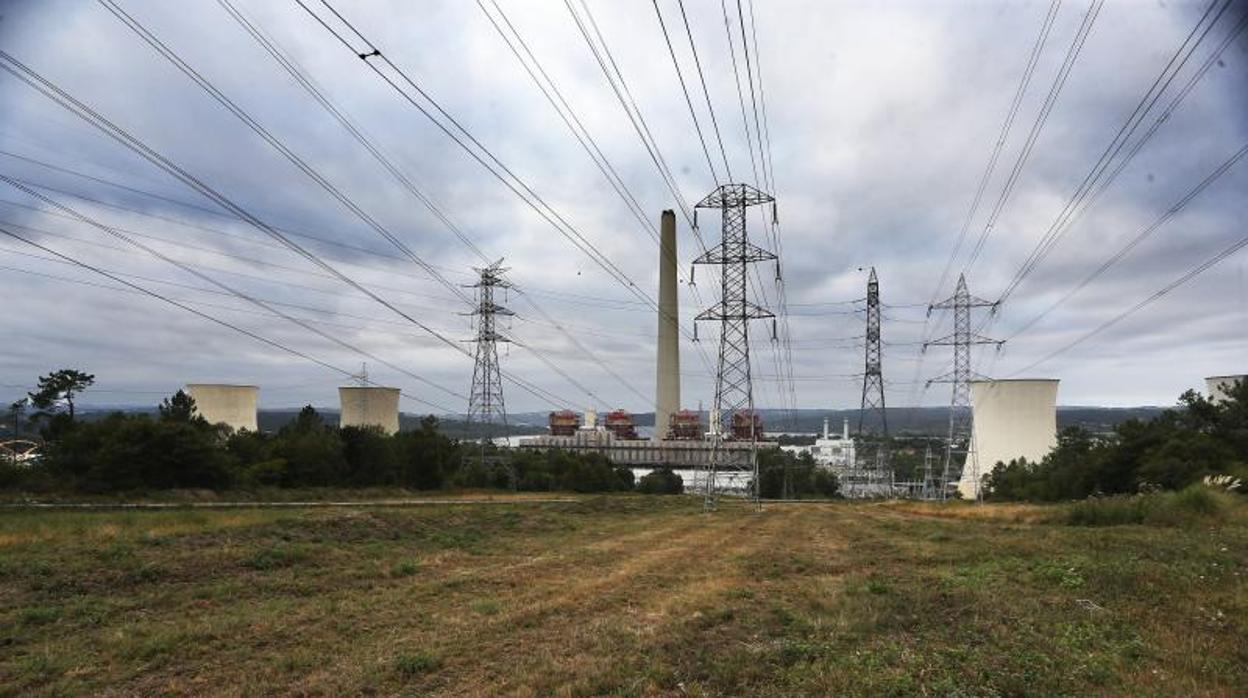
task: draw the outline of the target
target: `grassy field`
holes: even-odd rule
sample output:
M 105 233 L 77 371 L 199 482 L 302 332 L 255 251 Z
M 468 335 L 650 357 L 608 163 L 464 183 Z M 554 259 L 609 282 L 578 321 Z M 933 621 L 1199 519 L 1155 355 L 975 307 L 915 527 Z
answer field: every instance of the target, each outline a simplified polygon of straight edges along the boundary
M 1174 525 L 1070 526 L 1061 510 L 1038 507 L 849 503 L 768 505 L 762 513 L 733 507 L 705 516 L 690 499 L 622 496 L 563 503 L 403 508 L 89 512 L 0 510 L 0 694 L 152 694 L 739 695 L 1053 695 L 1057 694 L 1242 695 L 1248 692 L 1248 516 L 1241 504 L 1219 518 Z

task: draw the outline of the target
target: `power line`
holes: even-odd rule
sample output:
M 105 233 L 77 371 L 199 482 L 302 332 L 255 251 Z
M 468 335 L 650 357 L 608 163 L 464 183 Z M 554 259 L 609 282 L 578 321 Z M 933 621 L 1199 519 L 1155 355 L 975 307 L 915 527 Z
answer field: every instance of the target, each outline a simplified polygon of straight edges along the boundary
M 330 317 L 355 318 L 369 323 L 398 324 L 390 321 L 351 314 L 325 308 L 285 302 L 256 296 L 268 304 L 302 310 Z M 0 270 L 9 271 L 43 278 L 127 293 L 138 293 L 129 289 L 11 266 L 0 266 Z M 111 274 L 125 278 L 136 279 L 167 286 L 191 290 L 199 293 L 232 296 L 229 292 L 122 272 L 104 268 Z M 181 302 L 196 306 L 267 317 L 281 317 L 270 311 L 254 310 L 200 300 L 180 298 Z M 360 331 L 368 331 L 376 328 L 371 326 L 302 318 L 306 322 L 318 325 Z M 71 264 L 61 259 L 0 247 L 0 252 L 27 257 L 42 261 L 63 264 Z M 404 333 L 400 336 L 423 338 L 423 335 Z M 10 226 L 15 229 L 25 226 Z
M 365 46 L 365 51 L 358 50 L 341 32 L 330 25 L 326 18 L 311 9 L 304 0 L 294 0 L 303 10 L 410 104 L 546 221 L 615 280 L 653 309 L 658 310 L 656 302 L 557 212 L 534 190 L 501 161 L 408 75 L 347 20 L 326 0 L 321 2 L 338 21 Z M 442 118 L 435 116 L 420 100 L 427 102 Z M 416 97 L 405 91 L 400 81 L 415 91 Z
M 0 48 L 0 67 L 9 73 L 106 135 L 236 216 L 244 222 L 280 242 L 289 249 L 413 324 L 462 354 L 467 355 L 467 351 L 443 335 L 370 290 L 280 232 L 187 171 L 40 75 Z M 506 376 L 540 399 L 547 400 L 552 394 L 517 377 Z
M 1031 48 L 1025 67 L 990 156 L 960 230 L 957 240 L 941 275 L 932 297 L 932 303 L 938 297 L 946 281 L 968 232 L 996 166 L 1035 71 L 1060 7 L 1062 0 L 1052 0 L 1037 37 Z
M 731 63 L 733 68 L 734 81 L 741 109 L 741 113 L 746 136 L 747 146 L 751 166 L 755 182 L 759 182 L 757 166 L 755 159 L 753 143 L 750 132 L 744 96 L 740 83 L 739 71 L 727 7 L 725 0 L 721 0 L 721 8 Z
M 361 208 L 355 201 L 343 192 L 274 135 L 163 42 L 140 22 L 116 4 L 115 0 L 97 0 L 109 11 L 153 49 L 276 150 L 291 163 L 413 262 L 467 304 L 471 301 L 459 288 L 452 284 L 389 230 Z
M 657 0 L 652 0 L 653 6 L 678 79 L 696 131 L 710 171 L 715 184 L 719 186 L 720 180 L 708 147 L 682 72 L 665 22 Z
M 570 1 L 563 0 L 576 25 L 618 100 L 671 193 L 687 222 L 694 230 L 703 253 L 707 248 L 696 231 L 697 227 L 688 202 L 680 191 L 675 179 L 635 100 L 619 67 L 587 4 L 582 0 L 580 4 L 588 22 L 588 28 Z M 596 45 L 591 37 L 590 29 L 598 41 Z
M 1182 210 L 1205 189 L 1233 167 L 1248 151 L 1248 143 L 1241 148 L 1182 197 L 1150 224 L 1141 229 L 1133 238 L 1108 258 L 1096 269 L 1091 272 L 1060 298 L 1008 337 L 1007 342 L 1028 330 L 1115 265 L 1124 257 Z
M 13 177 L 26 185 L 71 197 L 94 204 L 211 233 L 255 245 L 286 250 L 284 245 L 233 233 L 181 219 L 154 213 L 148 210 L 118 204 L 20 177 Z M 6 151 L 0 150 L 0 154 L 75 176 L 219 217 L 234 219 L 232 215 L 178 199 L 158 194 L 94 176 L 75 170 Z M 604 297 L 541 289 L 527 285 L 523 288 L 516 288 L 517 292 L 556 299 L 564 302 L 619 309 L 623 306 L 646 306 L 641 301 Z M 404 257 L 346 243 L 325 237 L 284 227 L 273 226 L 287 235 L 306 239 L 358 253 L 389 260 L 406 261 Z M 132 234 L 177 245 L 187 245 L 160 237 L 136 233 L 132 230 L 117 228 Z M 384 272 L 417 280 L 426 279 L 388 269 Z M 463 270 L 438 266 L 443 273 L 466 274 Z M 0 200 L 0 203 L 27 208 L 32 207 L 17 202 Z M 272 263 L 239 257 L 246 261 L 277 266 Z M 382 286 L 377 287 L 403 293 L 413 292 Z M 340 263 L 352 263 L 337 258 Z M 62 215 L 48 211 L 48 215 Z M 215 254 L 226 254 L 218 251 L 211 251 Z
M 780 270 L 784 254 L 783 238 L 780 232 L 780 225 L 774 204 L 770 224 L 773 244 L 777 257 L 776 275 L 777 297 L 779 307 L 780 335 L 784 356 L 785 371 L 792 377 L 793 372 L 792 343 L 787 296 L 787 288 Z M 757 67 L 758 94 L 762 115 L 762 134 L 759 148 L 766 156 L 766 164 L 765 171 L 768 176 L 768 188 L 774 194 L 778 194 L 778 187 L 775 181 L 775 171 L 771 143 L 766 95 L 761 60 L 761 51 L 758 46 L 757 25 L 755 17 L 753 0 L 749 0 L 750 30 L 751 39 L 754 47 L 754 60 Z M 791 407 L 795 410 L 797 405 L 796 386 L 791 380 L 787 388 Z M 790 429 L 792 426 L 792 418 L 790 412 Z
M 321 106 L 331 113 L 348 132 L 362 145 L 414 196 L 429 209 L 475 254 L 482 259 L 488 261 L 482 252 L 441 210 L 429 197 L 421 192 L 374 146 L 346 116 L 339 111 L 309 79 L 303 76 L 302 72 L 292 61 L 286 60 L 274 42 L 269 40 L 250 22 L 230 4 L 229 0 L 218 0 L 232 17 L 242 25 L 254 39 L 258 41 L 270 56 L 274 58 L 307 91 L 312 95 Z M 583 355 L 598 364 L 630 390 L 635 390 L 630 384 L 624 381 L 597 356 L 590 352 L 571 335 L 564 332 L 568 339 L 576 344 L 584 353 Z M 513 342 L 537 354 L 537 350 L 530 345 L 522 343 L 513 337 Z M 568 381 L 580 386 L 570 375 L 559 371 Z M 534 302 L 530 300 L 533 307 L 545 316 L 549 317 Z M 631 196 L 631 192 L 627 192 L 626 203 Z M 639 218 L 644 226 L 647 219 Z M 625 188 L 621 194 L 622 198 L 628 190 Z M 496 29 L 502 34 L 502 30 L 495 24 Z M 485 11 L 484 6 L 479 3 L 481 10 Z M 536 80 L 536 76 L 530 71 L 530 75 Z M 593 393 L 586 390 L 587 394 L 593 395 Z M 568 122 L 569 129 L 573 126 Z M 635 197 L 632 204 L 636 205 Z M 519 59 L 518 51 L 515 56 Z M 494 18 L 490 17 L 492 24 Z M 456 287 L 455 292 L 460 293 Z M 613 167 L 610 172 L 615 172 Z M 539 357 L 545 362 L 544 357 Z M 508 39 L 504 33 L 504 39 Z M 609 161 L 606 166 L 610 167 Z M 604 175 L 608 174 L 605 169 Z M 562 332 L 562 328 L 557 328 Z M 542 87 L 539 81 L 539 87 Z
M 1180 287 L 1248 245 L 1247 235 L 1182 275 L 1135 305 L 1103 323 L 1080 337 L 1010 375 L 1016 376 L 1049 361 L 1081 344 L 1089 339 L 1114 326 L 1123 320 Z
M 1087 10 L 1055 78 L 999 195 L 990 212 L 965 268 L 969 270 L 975 263 L 1017 183 L 1022 172 L 1069 76 L 1077 60 L 1105 0 L 1093 0 Z
M 315 100 L 338 121 L 341 126 L 376 159 L 399 184 L 421 203 L 482 261 L 488 261 L 485 255 L 477 246 L 440 208 L 431 198 L 422 191 L 389 159 L 380 150 L 346 114 L 331 101 L 298 64 L 283 51 L 277 43 L 265 34 L 228 0 L 217 0 L 224 10 Z
M 655 243 L 660 242 L 653 224 L 638 201 L 565 98 L 554 81 L 542 66 L 510 19 L 496 2 L 491 1 L 497 13 L 512 35 L 508 35 L 481 0 L 477 0 L 478 6 L 521 65 L 597 167 Z M 522 48 L 528 61 L 520 53 Z M 542 80 L 549 84 L 549 90 Z
M 464 395 L 436 383 L 324 331 L 309 325 L 301 320 L 223 282 L 169 256 L 117 230 L 83 214 L 28 187 L 0 172 L 0 180 L 57 209 L 79 221 L 118 239 L 162 261 L 175 266 L 203 281 L 272 313 L 342 347 L 384 365 L 428 386 L 442 391 L 452 396 L 467 399 Z
M 28 178 L 18 178 L 21 182 L 39 189 L 68 196 L 97 205 L 200 230 L 258 245 L 282 249 L 287 249 L 284 245 L 231 233 L 197 223 L 107 201 L 80 193 L 34 181 Z M 214 210 L 189 202 L 86 174 L 80 171 L 0 150 L 0 155 L 6 155 L 44 167 L 158 200 L 217 217 L 233 220 L 237 217 L 220 210 Z M 408 261 L 404 257 L 350 244 L 324 236 L 283 226 L 272 225 L 275 229 L 287 235 L 354 252 L 391 260 Z M 441 273 L 466 274 L 462 270 L 441 266 L 435 266 Z
M 1245 28 L 1243 19 L 1228 36 L 1214 54 L 1179 93 L 1108 178 L 1102 179 L 1113 160 L 1122 150 L 1131 136 L 1230 4 L 1231 0 L 1226 0 L 1219 11 L 1206 26 L 1205 21 L 1219 1 L 1214 0 L 1147 90 L 1054 220 L 1017 271 L 1001 295 L 1002 302 L 1009 298 L 1021 284 L 1050 253 L 1057 243 L 1074 222 L 1108 186 L 1178 105 L 1221 52 Z M 1100 187 L 1094 194 L 1092 190 L 1100 181 Z
M 728 180 L 731 181 L 733 178 L 728 158 L 712 103 L 704 74 L 684 4 L 684 0 L 677 0 L 683 23 L 689 42 L 690 48 L 699 77 L 707 108 L 716 137 Z
M 221 326 L 245 335 L 274 348 L 349 377 L 354 377 L 353 372 L 313 357 L 300 351 L 180 302 L 111 274 L 104 270 L 38 243 L 0 226 L 0 233 L 43 251 L 67 262 L 91 271 L 134 290 L 162 301 Z M 411 395 L 404 395 L 408 398 L 447 413 L 454 412 L 443 406 Z
M 271 276 L 262 276 L 197 262 L 194 267 L 238 277 L 331 296 L 342 298 L 341 290 L 333 290 L 285 280 L 279 280 Z M 126 248 L 99 241 L 87 240 L 73 236 L 27 225 L 21 225 L 13 221 L 1 221 L 13 227 L 46 236 L 50 236 L 116 251 L 127 252 Z M 212 252 L 224 257 L 248 263 L 321 278 L 332 278 L 314 271 L 304 270 L 237 255 L 219 252 Z M 114 229 L 136 238 L 153 239 L 175 246 L 191 249 L 203 249 L 136 232 L 130 229 L 110 225 Z M 401 306 L 432 312 L 441 312 L 446 310 L 445 304 L 439 307 L 405 303 Z M 73 216 L 61 214 L 31 206 L 32 210 L 73 220 Z M 435 297 L 399 289 L 394 290 L 399 293 L 425 298 L 439 299 Z M 373 287 L 385 290 L 392 287 L 373 284 Z M 394 324 L 410 327 L 409 323 L 395 321 Z

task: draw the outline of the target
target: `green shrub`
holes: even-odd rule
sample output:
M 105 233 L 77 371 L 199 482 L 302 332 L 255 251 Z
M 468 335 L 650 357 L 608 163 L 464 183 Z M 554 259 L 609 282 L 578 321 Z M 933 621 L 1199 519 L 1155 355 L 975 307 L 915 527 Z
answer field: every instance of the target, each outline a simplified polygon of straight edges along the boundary
M 637 491 L 648 494 L 682 494 L 684 490 L 683 478 L 667 467 L 660 467 L 641 477 L 637 484 Z
M 75 423 L 47 446 L 44 462 L 49 471 L 63 483 L 90 491 L 186 488 L 221 489 L 230 485 L 234 462 L 229 452 L 220 447 L 220 438 L 216 429 L 204 422 L 155 421 L 144 415 L 132 416 L 116 413 L 94 423 Z

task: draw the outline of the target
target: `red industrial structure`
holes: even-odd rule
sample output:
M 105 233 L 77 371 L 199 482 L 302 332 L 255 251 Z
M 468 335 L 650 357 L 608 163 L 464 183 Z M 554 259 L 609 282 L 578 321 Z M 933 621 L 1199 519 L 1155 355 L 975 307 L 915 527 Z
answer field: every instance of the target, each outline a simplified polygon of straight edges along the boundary
M 756 411 L 748 410 L 739 410 L 733 413 L 731 423 L 731 438 L 738 440 L 763 440 L 763 424 L 761 416 Z
M 549 413 L 549 431 L 552 436 L 573 436 L 581 424 L 579 415 L 575 411 L 565 409 L 560 411 Z
M 689 410 L 679 410 L 670 416 L 667 433 L 667 438 L 671 440 L 681 440 L 685 441 L 700 440 L 704 438 L 703 429 L 699 413 Z
M 608 413 L 605 420 L 605 427 L 608 431 L 612 432 L 617 439 L 628 440 L 634 440 L 638 438 L 633 418 L 630 413 L 622 409 L 618 409 Z

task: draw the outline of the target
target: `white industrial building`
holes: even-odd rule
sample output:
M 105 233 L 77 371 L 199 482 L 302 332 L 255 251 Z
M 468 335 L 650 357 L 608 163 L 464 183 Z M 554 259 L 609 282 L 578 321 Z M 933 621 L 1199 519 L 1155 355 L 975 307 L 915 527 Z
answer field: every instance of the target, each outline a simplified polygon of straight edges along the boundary
M 965 499 L 979 498 L 983 478 L 1000 462 L 1005 463 L 1022 458 L 1036 463 L 1049 454 L 1057 444 L 1056 414 L 1058 379 L 973 380 L 970 384 L 973 422 L 971 445 L 957 488 Z
M 400 389 L 392 387 L 363 386 L 339 387 L 340 407 L 340 427 L 379 427 L 387 436 L 396 433 L 399 429 L 399 407 Z
M 209 384 L 187 384 L 187 391 L 194 400 L 198 414 L 212 424 L 224 423 L 235 431 L 247 430 L 253 432 L 258 431 L 257 416 L 258 386 L 249 385 Z
M 810 452 L 816 464 L 830 468 L 840 474 L 853 468 L 856 462 L 856 449 L 855 442 L 849 435 L 848 419 L 844 420 L 841 434 L 836 436 L 830 433 L 828 420 L 824 418 L 823 433 L 810 448 Z
M 1205 379 L 1206 383 L 1206 391 L 1208 399 L 1214 402 L 1220 402 L 1228 400 L 1228 391 L 1238 382 L 1248 379 L 1248 374 L 1241 374 L 1237 375 L 1229 375 L 1208 377 Z

